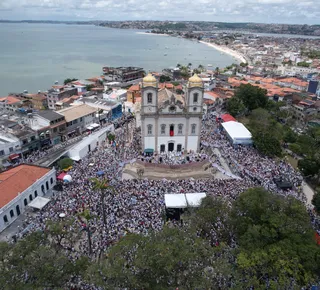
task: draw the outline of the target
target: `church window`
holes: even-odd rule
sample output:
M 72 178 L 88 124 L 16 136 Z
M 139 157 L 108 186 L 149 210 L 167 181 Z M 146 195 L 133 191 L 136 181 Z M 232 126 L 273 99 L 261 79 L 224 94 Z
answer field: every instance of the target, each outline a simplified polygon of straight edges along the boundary
M 147 96 L 147 103 L 152 103 L 152 93 L 148 93 Z
M 178 134 L 182 134 L 183 130 L 183 124 L 179 124 L 178 127 Z
M 195 134 L 196 132 L 196 124 L 192 124 L 191 127 L 191 134 Z
M 170 126 L 170 136 L 174 136 L 174 126 L 172 123 Z
M 199 97 L 198 93 L 194 93 L 193 96 L 193 102 L 196 103 L 198 102 L 198 95 Z
M 161 126 L 161 134 L 163 134 L 164 136 L 165 132 L 166 126 L 167 125 L 163 124 Z
M 152 125 L 150 124 L 148 125 L 147 126 L 147 133 L 148 135 L 152 135 Z
M 175 106 L 170 106 L 169 111 L 171 112 L 175 112 L 175 108 L 176 110 Z

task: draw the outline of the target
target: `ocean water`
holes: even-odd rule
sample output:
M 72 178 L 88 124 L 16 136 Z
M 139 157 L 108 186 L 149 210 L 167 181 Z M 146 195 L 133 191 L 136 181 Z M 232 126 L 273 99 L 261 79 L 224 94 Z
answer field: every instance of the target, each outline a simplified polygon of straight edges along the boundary
M 142 34 L 135 30 L 126 30 L 105 28 L 96 26 L 37 24 L 5 24 L 0 24 L 0 96 L 4 96 L 11 92 L 19 93 L 25 91 L 33 92 L 48 90 L 57 80 L 61 84 L 65 78 L 74 78 L 83 79 L 101 75 L 103 66 L 139 66 L 147 70 L 160 71 L 165 68 L 174 66 L 178 63 L 185 65 L 191 62 L 193 66 L 212 64 L 213 68 L 226 66 L 237 61 L 230 56 L 221 54 L 216 50 L 198 42 L 179 38 Z

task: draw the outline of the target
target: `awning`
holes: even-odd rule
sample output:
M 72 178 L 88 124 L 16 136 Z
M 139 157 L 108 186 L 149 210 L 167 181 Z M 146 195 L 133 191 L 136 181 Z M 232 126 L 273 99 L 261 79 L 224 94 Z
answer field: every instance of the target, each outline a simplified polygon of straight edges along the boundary
M 91 130 L 95 128 L 91 125 L 89 125 L 85 127 L 89 130 Z
M 14 160 L 20 158 L 20 155 L 18 154 L 13 154 L 9 156 L 10 161 L 11 160 Z
M 202 193 L 196 193 L 176 194 L 165 194 L 165 204 L 166 208 L 180 208 L 195 207 L 199 207 L 203 198 L 206 197 L 206 193 L 200 192 Z
M 50 202 L 50 199 L 38 196 L 39 197 L 36 197 L 33 201 L 28 204 L 29 207 L 35 208 L 41 210 L 44 206 Z
M 154 149 L 148 148 L 149 149 L 145 149 L 144 152 L 147 153 L 153 153 L 154 151 Z
M 96 128 L 100 127 L 100 125 L 96 123 L 94 123 L 90 125 L 94 128 Z
M 59 174 L 57 178 L 57 179 L 62 180 L 63 180 L 63 178 L 66 174 L 67 173 L 63 172 Z
M 77 161 L 81 160 L 80 156 L 73 156 L 69 158 L 73 160 L 76 161 Z

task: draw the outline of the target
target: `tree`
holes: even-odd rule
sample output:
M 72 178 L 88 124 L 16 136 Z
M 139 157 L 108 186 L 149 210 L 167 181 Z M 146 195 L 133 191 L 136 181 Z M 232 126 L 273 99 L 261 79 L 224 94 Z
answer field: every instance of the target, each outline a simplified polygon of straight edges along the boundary
M 227 203 L 225 199 L 218 197 L 214 197 L 208 196 L 202 200 L 201 205 L 198 210 L 191 215 L 191 224 L 197 232 L 203 238 L 210 240 L 211 245 L 215 245 L 217 243 L 230 243 L 232 232 L 230 226 L 230 208 Z M 216 233 L 213 237 L 212 232 Z M 223 223 L 223 227 L 219 226 Z
M 4 243 L 0 243 L 0 250 L 5 250 L 6 252 L 0 255 L 2 259 L 0 270 L 0 289 L 10 290 L 21 289 L 56 289 L 65 288 L 67 283 L 74 277 L 82 275 L 86 270 L 88 266 L 88 258 L 81 257 L 72 262 L 62 250 L 58 251 L 54 248 L 50 246 L 50 242 L 46 234 L 39 231 L 29 235 L 25 238 L 19 241 L 14 245 L 7 245 Z
M 282 153 L 282 150 L 281 145 L 279 139 L 276 138 L 275 134 L 271 131 L 264 132 L 262 131 L 253 131 L 252 134 L 253 140 L 256 147 L 261 153 L 270 157 L 276 156 L 280 157 Z
M 160 83 L 168 82 L 172 80 L 171 79 L 170 77 L 165 75 L 161 75 L 160 78 Z
M 147 236 L 139 236 L 131 234 L 126 236 L 115 246 L 111 248 L 106 259 L 99 267 L 93 267 L 90 272 L 90 276 L 95 285 L 109 285 L 110 289 L 153 289 L 157 290 L 164 289 L 174 289 L 178 287 L 182 289 L 219 289 L 219 285 L 225 288 L 227 287 L 225 278 L 233 272 L 228 261 L 227 253 L 220 248 L 214 248 L 209 246 L 207 241 L 198 237 L 192 233 L 174 228 L 165 227 L 161 232 L 155 233 L 151 233 Z
M 320 189 L 316 191 L 313 197 L 312 202 L 313 206 L 314 206 L 317 213 L 318 214 L 320 214 Z
M 204 66 L 200 64 L 198 67 L 198 70 L 201 72 L 207 71 L 206 70 Z
M 82 222 L 83 224 L 83 230 L 87 232 L 88 246 L 88 250 L 90 256 L 92 253 L 92 246 L 91 233 L 90 222 L 95 216 L 91 214 L 91 213 L 89 209 L 85 209 L 78 215 Z M 82 221 L 83 218 L 85 221 L 86 222 Z
M 110 142 L 114 141 L 115 139 L 115 134 L 109 133 L 107 137 Z
M 103 178 L 104 179 L 95 178 L 91 178 L 91 180 L 93 183 L 93 189 L 99 192 L 100 196 L 101 210 L 102 212 L 104 225 L 108 224 L 107 223 L 106 219 L 105 204 L 105 200 L 106 194 L 107 192 L 115 194 L 115 191 L 113 187 L 109 185 L 109 181 L 107 179 Z
M 94 85 L 90 84 L 86 85 L 86 91 L 91 91 L 92 88 L 94 88 Z
M 228 112 L 232 115 L 236 117 L 242 115 L 245 111 L 246 108 L 245 107 L 241 99 L 237 98 L 238 97 L 234 97 L 228 100 L 227 101 L 227 107 L 226 107 Z
M 235 97 L 237 97 L 242 100 L 246 108 L 250 111 L 251 111 L 257 108 L 265 108 L 268 102 L 267 96 L 266 95 L 267 91 L 257 86 L 253 86 L 250 84 L 241 84 L 239 88 L 237 89 L 235 93 Z
M 320 259 L 319 250 L 314 239 L 314 233 L 311 227 L 308 213 L 305 206 L 299 201 L 292 197 L 286 198 L 273 194 L 261 188 L 254 188 L 248 190 L 240 195 L 233 205 L 231 216 L 235 234 L 239 245 L 237 257 L 237 265 L 243 276 L 244 285 L 243 290 L 253 286 L 256 289 L 265 289 L 266 277 L 270 284 L 270 289 L 297 289 L 307 285 L 316 279 L 320 270 Z
M 240 64 L 241 67 L 247 67 L 248 65 L 248 63 L 242 62 Z
M 58 163 L 59 168 L 62 170 L 66 169 L 72 166 L 73 164 L 73 160 L 69 158 L 65 158 L 61 159 Z
M 65 85 L 74 81 L 75 81 L 79 80 L 75 78 L 70 79 L 72 78 L 68 78 L 64 80 L 64 85 Z

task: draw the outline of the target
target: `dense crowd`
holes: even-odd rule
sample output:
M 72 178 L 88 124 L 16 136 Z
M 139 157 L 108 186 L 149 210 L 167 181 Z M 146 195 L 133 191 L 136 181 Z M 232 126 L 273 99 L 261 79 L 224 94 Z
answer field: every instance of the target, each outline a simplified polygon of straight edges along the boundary
M 184 154 L 180 153 L 161 154 L 157 156 L 145 157 L 141 151 L 141 141 L 139 131 L 135 129 L 135 122 L 131 121 L 128 126 L 117 128 L 115 143 L 109 144 L 90 153 L 83 159 L 75 164 L 69 173 L 72 177 L 72 182 L 63 185 L 63 192 L 56 192 L 51 201 L 44 210 L 40 211 L 35 217 L 30 217 L 26 222 L 29 231 L 41 230 L 46 231 L 47 221 L 51 220 L 56 221 L 61 219 L 61 214 L 65 215 L 64 219 L 75 217 L 71 230 L 75 232 L 82 230 L 82 237 L 74 247 L 65 246 L 71 258 L 76 258 L 80 255 L 89 255 L 88 244 L 85 231 L 90 230 L 92 242 L 92 252 L 90 256 L 95 259 L 104 254 L 106 249 L 128 233 L 136 233 L 145 235 L 151 230 L 160 231 L 164 224 L 164 214 L 165 210 L 164 193 L 182 193 L 205 192 L 209 195 L 223 197 L 230 203 L 242 192 L 254 186 L 262 186 L 269 190 L 286 196 L 291 195 L 305 201 L 301 188 L 302 177 L 289 164 L 262 156 L 252 147 L 239 146 L 235 148 L 231 146 L 225 135 L 219 131 L 219 126 L 216 122 L 214 116 L 209 117 L 204 120 L 201 135 L 201 153 L 197 154 L 193 153 Z M 221 156 L 225 159 L 231 169 L 239 178 L 222 179 L 214 178 L 208 179 L 162 180 L 132 179 L 123 181 L 121 172 L 125 161 L 136 159 L 143 159 L 148 162 L 172 164 L 180 164 L 186 162 L 196 162 L 202 159 L 215 157 L 219 166 L 223 166 L 219 159 Z M 92 177 L 97 177 L 98 171 L 104 171 L 104 178 L 109 179 L 109 185 L 113 187 L 115 191 L 109 190 L 104 201 L 106 224 L 104 224 L 102 211 L 100 191 L 93 189 Z M 278 188 L 273 180 L 274 176 L 282 176 L 292 182 L 294 188 L 285 191 Z M 81 215 L 84 210 L 89 210 L 91 220 L 85 220 Z M 221 154 L 220 157 L 213 153 L 213 148 L 217 148 Z M 211 236 L 215 237 L 214 231 Z

